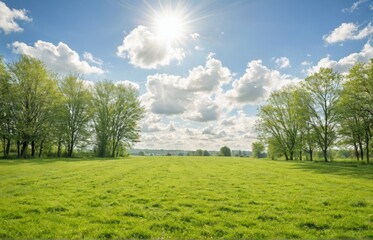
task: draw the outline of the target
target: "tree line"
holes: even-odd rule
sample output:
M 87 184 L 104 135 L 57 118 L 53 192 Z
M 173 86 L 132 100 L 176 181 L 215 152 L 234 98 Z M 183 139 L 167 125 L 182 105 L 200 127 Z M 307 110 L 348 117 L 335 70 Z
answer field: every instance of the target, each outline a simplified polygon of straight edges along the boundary
M 124 153 L 126 148 L 139 140 L 139 128 L 138 123 L 144 114 L 144 109 L 139 102 L 137 88 L 117 83 L 107 80 L 103 80 L 91 85 L 72 74 L 64 77 L 58 77 L 55 73 L 48 71 L 42 62 L 34 58 L 23 55 L 13 63 L 6 64 L 0 58 L 0 135 L 3 154 L 5 158 L 9 158 L 12 152 L 16 152 L 17 157 L 22 158 L 42 156 L 46 148 L 49 154 L 59 157 L 73 157 L 75 149 L 94 151 L 96 155 L 101 157 L 110 156 L 114 157 Z
M 286 87 L 272 93 L 266 103 L 259 108 L 259 120 L 256 125 L 261 140 L 265 142 L 269 156 L 273 158 L 283 157 L 287 160 L 300 159 L 314 160 L 314 152 L 322 152 L 324 161 L 330 161 L 332 149 L 343 148 L 348 148 L 352 150 L 357 160 L 365 160 L 368 164 L 372 151 L 373 103 L 373 58 L 367 63 L 356 63 L 346 75 L 339 74 L 330 68 L 322 68 L 317 72 L 310 75 L 299 84 Z

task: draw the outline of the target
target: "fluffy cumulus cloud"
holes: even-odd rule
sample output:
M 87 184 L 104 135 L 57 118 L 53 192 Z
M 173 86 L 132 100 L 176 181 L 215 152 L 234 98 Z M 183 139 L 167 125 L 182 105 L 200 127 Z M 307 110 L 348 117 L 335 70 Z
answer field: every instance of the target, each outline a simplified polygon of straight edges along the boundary
M 277 67 L 281 69 L 284 68 L 289 68 L 290 66 L 290 60 L 286 57 L 279 57 L 281 58 L 276 58 L 275 61 L 277 65 Z
M 219 117 L 221 109 L 219 107 L 216 102 L 212 101 L 214 100 L 207 96 L 203 96 L 198 98 L 193 103 L 191 107 L 189 108 L 190 110 L 185 113 L 184 117 L 187 119 L 194 121 L 205 122 L 217 120 Z
M 139 84 L 136 83 L 128 80 L 123 80 L 125 81 L 116 81 L 115 84 L 118 85 L 122 85 L 130 87 L 134 89 L 139 90 L 140 88 Z
M 222 65 L 221 61 L 215 59 L 210 53 L 205 66 L 200 66 L 196 67 L 189 71 L 189 75 L 185 81 L 183 81 L 183 88 L 189 91 L 201 91 L 210 92 L 215 90 L 223 84 L 230 82 L 231 78 L 231 74 L 230 70 Z
M 270 69 L 263 65 L 261 60 L 254 60 L 249 62 L 247 66 L 246 73 L 240 78 L 234 81 L 232 85 L 233 88 L 224 95 L 233 103 L 237 102 L 241 104 L 257 104 L 265 100 L 273 90 L 278 89 L 284 86 L 284 85 L 294 83 L 299 80 L 288 75 L 282 75 L 279 71 Z
M 24 9 L 10 9 L 6 4 L 1 1 L 0 2 L 0 31 L 2 31 L 6 34 L 8 34 L 12 32 L 20 32 L 24 30 L 17 24 L 16 20 L 28 21 L 32 21 L 32 19 L 31 18 L 27 16 L 27 11 Z
M 228 146 L 232 149 L 236 149 L 247 150 L 255 140 L 257 134 L 254 126 L 257 120 L 257 117 L 247 115 L 243 111 L 239 111 L 235 116 L 224 116 L 224 120 L 219 120 L 212 123 L 205 123 L 202 125 L 190 125 L 185 122 L 171 122 L 166 124 L 162 123 L 161 117 L 154 117 L 151 113 L 149 118 L 144 121 L 143 125 L 143 130 L 141 134 L 141 142 L 135 145 L 138 148 L 153 148 L 194 150 L 199 149 L 216 150 L 220 149 L 224 145 Z M 232 121 L 232 123 L 227 124 L 226 119 Z
M 128 61 L 134 66 L 146 69 L 155 69 L 161 66 L 168 65 L 174 60 L 179 62 L 185 57 L 185 53 L 182 48 L 174 47 L 170 42 L 164 41 L 146 27 L 144 26 L 139 26 L 133 30 L 126 36 L 125 36 L 121 45 L 117 47 L 117 56 L 130 60 Z
M 103 74 L 104 70 L 99 66 L 94 66 L 90 65 L 87 61 L 81 60 L 78 53 L 71 49 L 66 43 L 60 42 L 57 46 L 51 43 L 38 40 L 40 41 L 35 42 L 34 46 L 30 46 L 24 43 L 16 41 L 12 44 L 13 52 L 19 54 L 24 54 L 38 59 L 42 61 L 46 64 L 48 68 L 58 73 L 65 74 L 71 73 L 86 74 Z M 92 55 L 92 59 L 94 59 Z
M 340 59 L 341 60 L 332 60 L 329 55 L 327 57 L 323 58 L 315 65 L 309 68 L 308 69 L 306 73 L 311 74 L 320 70 L 320 68 L 333 68 L 334 70 L 343 74 L 346 74 L 348 71 L 355 63 L 360 62 L 368 62 L 372 57 L 373 59 L 373 47 L 370 42 L 369 40 L 363 47 L 361 51 L 356 53 L 352 53 L 349 55 Z
M 220 92 L 223 85 L 231 81 L 231 73 L 229 69 L 223 66 L 221 62 L 209 55 L 205 66 L 199 66 L 190 70 L 188 76 L 184 77 L 164 74 L 159 74 L 148 76 L 146 85 L 147 89 L 147 93 L 142 96 L 142 100 L 147 108 L 153 113 L 169 115 L 182 114 L 187 119 L 200 122 L 216 120 L 219 115 L 219 108 L 216 102 L 216 95 Z
M 340 26 L 335 29 L 328 35 L 324 35 L 323 38 L 325 42 L 331 44 L 348 40 L 358 40 L 363 39 L 373 34 L 373 27 L 370 22 L 365 28 L 359 29 L 359 26 L 353 23 L 342 23 Z
M 143 97 L 143 101 L 150 111 L 154 113 L 170 115 L 183 113 L 186 109 L 186 106 L 191 100 L 192 95 L 187 91 L 181 87 L 181 83 L 182 79 L 178 76 L 169 75 L 165 74 L 155 74 L 147 77 L 147 81 L 146 85 L 147 89 L 147 94 Z

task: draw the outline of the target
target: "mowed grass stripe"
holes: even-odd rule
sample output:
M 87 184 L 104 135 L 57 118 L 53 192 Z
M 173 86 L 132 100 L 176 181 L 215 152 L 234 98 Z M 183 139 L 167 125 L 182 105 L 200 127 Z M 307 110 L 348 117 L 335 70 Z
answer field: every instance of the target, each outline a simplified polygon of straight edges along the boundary
M 373 166 L 350 164 L 335 164 L 286 162 L 240 158 L 204 157 L 132 157 L 127 159 L 57 160 L 0 160 L 0 238 L 211 238 L 373 238 Z

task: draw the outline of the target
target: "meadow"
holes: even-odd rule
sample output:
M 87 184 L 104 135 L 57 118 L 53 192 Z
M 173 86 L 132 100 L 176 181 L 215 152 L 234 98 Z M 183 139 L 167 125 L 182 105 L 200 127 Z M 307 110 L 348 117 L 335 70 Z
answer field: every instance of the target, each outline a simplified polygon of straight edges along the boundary
M 373 238 L 373 166 L 350 163 L 293 162 L 243 158 L 205 157 L 132 157 L 121 159 L 94 159 L 0 160 L 0 238 Z

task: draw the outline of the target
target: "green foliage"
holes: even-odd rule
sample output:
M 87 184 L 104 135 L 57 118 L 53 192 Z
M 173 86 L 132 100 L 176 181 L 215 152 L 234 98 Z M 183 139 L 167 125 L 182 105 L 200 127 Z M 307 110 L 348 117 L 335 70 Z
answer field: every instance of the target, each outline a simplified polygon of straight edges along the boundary
M 263 151 L 264 153 L 265 148 L 264 144 L 262 142 L 258 141 L 252 143 L 252 155 L 253 157 L 260 158 L 260 155 Z
M 223 156 L 231 156 L 231 149 L 229 147 L 225 146 L 221 148 L 220 151 L 220 155 Z
M 41 239 L 104 238 L 199 239 L 203 238 L 246 239 L 254 238 L 283 239 L 293 238 L 310 239 L 367 239 L 372 238 L 373 226 L 373 187 L 371 179 L 373 172 L 373 165 L 339 163 L 267 161 L 246 158 L 200 157 L 177 157 L 134 157 L 123 159 L 114 159 L 4 160 L 0 161 L 0 237 L 6 239 L 24 238 Z
M 340 116 L 339 120 L 341 127 L 338 131 L 342 137 L 342 143 L 346 144 L 353 145 L 357 160 L 364 160 L 364 151 L 367 162 L 369 162 L 369 157 L 371 149 L 371 145 L 373 117 L 373 59 L 367 64 L 358 63 L 350 69 L 347 79 L 343 86 L 343 90 L 339 101 L 338 108 L 340 112 Z
M 209 156 L 211 155 L 210 152 L 206 151 L 208 150 L 197 149 L 193 154 L 195 156 Z
M 145 153 L 142 151 L 141 151 L 137 154 L 140 156 L 145 156 Z
M 262 138 L 267 140 L 270 145 L 271 155 L 284 155 L 287 160 L 294 160 L 294 155 L 303 148 L 303 139 L 306 132 L 306 124 L 309 118 L 309 115 L 307 109 L 307 105 L 310 100 L 309 96 L 302 88 L 292 86 L 278 90 L 272 93 L 266 104 L 260 107 L 258 115 L 260 119 L 257 123 L 257 129 L 260 133 Z
M 115 157 L 119 154 L 118 149 L 124 149 L 131 146 L 135 142 L 139 141 L 139 131 L 138 122 L 143 116 L 145 110 L 140 104 L 138 97 L 138 92 L 132 87 L 123 85 L 119 85 L 109 81 L 101 81 L 103 82 L 96 83 L 93 96 L 93 102 L 94 106 L 93 115 L 93 119 L 97 144 L 97 148 L 98 156 L 102 157 L 109 156 Z
M 14 119 L 17 138 L 22 144 L 21 156 L 24 157 L 28 156 L 27 150 L 30 143 L 32 147 L 31 152 L 31 156 L 35 156 L 35 143 L 44 141 L 43 140 L 49 132 L 50 121 L 53 116 L 53 111 L 58 104 L 58 96 L 57 81 L 47 70 L 42 62 L 33 58 L 23 55 L 22 55 L 18 61 L 9 65 L 9 70 L 11 77 L 10 81 L 12 89 L 11 90 L 12 93 L 9 100 L 12 102 L 12 118 Z
M 315 139 L 318 145 L 323 152 L 324 160 L 328 162 L 328 151 L 335 143 L 337 137 L 336 132 L 338 124 L 338 111 L 337 104 L 339 100 L 342 88 L 341 84 L 342 82 L 342 75 L 334 71 L 330 68 L 321 68 L 319 71 L 307 77 L 304 82 L 303 86 L 310 95 L 311 102 L 308 105 L 308 111 L 311 117 L 310 120 L 310 124 L 314 132 Z
M 67 147 L 67 157 L 72 157 L 74 149 L 79 142 L 84 141 L 89 137 L 88 123 L 91 119 L 92 111 L 92 95 L 88 87 L 84 85 L 84 81 L 79 80 L 77 76 L 70 75 L 62 79 L 60 86 L 60 91 L 63 97 L 62 99 L 61 106 L 58 113 L 59 117 L 58 122 L 57 132 L 59 140 L 58 144 L 64 142 Z
M 0 128 L 1 146 L 5 157 L 8 158 L 12 148 L 16 150 L 18 157 L 34 157 L 38 154 L 41 157 L 45 149 L 50 156 L 54 148 L 59 158 L 64 150 L 64 156 L 72 157 L 75 149 L 88 152 L 92 150 L 93 138 L 97 140 L 97 151 L 100 156 L 128 156 L 126 149 L 139 139 L 139 131 L 138 122 L 143 117 L 144 109 L 140 104 L 137 90 L 133 88 L 107 81 L 99 82 L 94 89 L 76 76 L 70 75 L 63 78 L 58 82 L 55 74 L 48 72 L 43 63 L 36 59 L 23 55 L 16 61 L 6 66 L 0 58 Z

